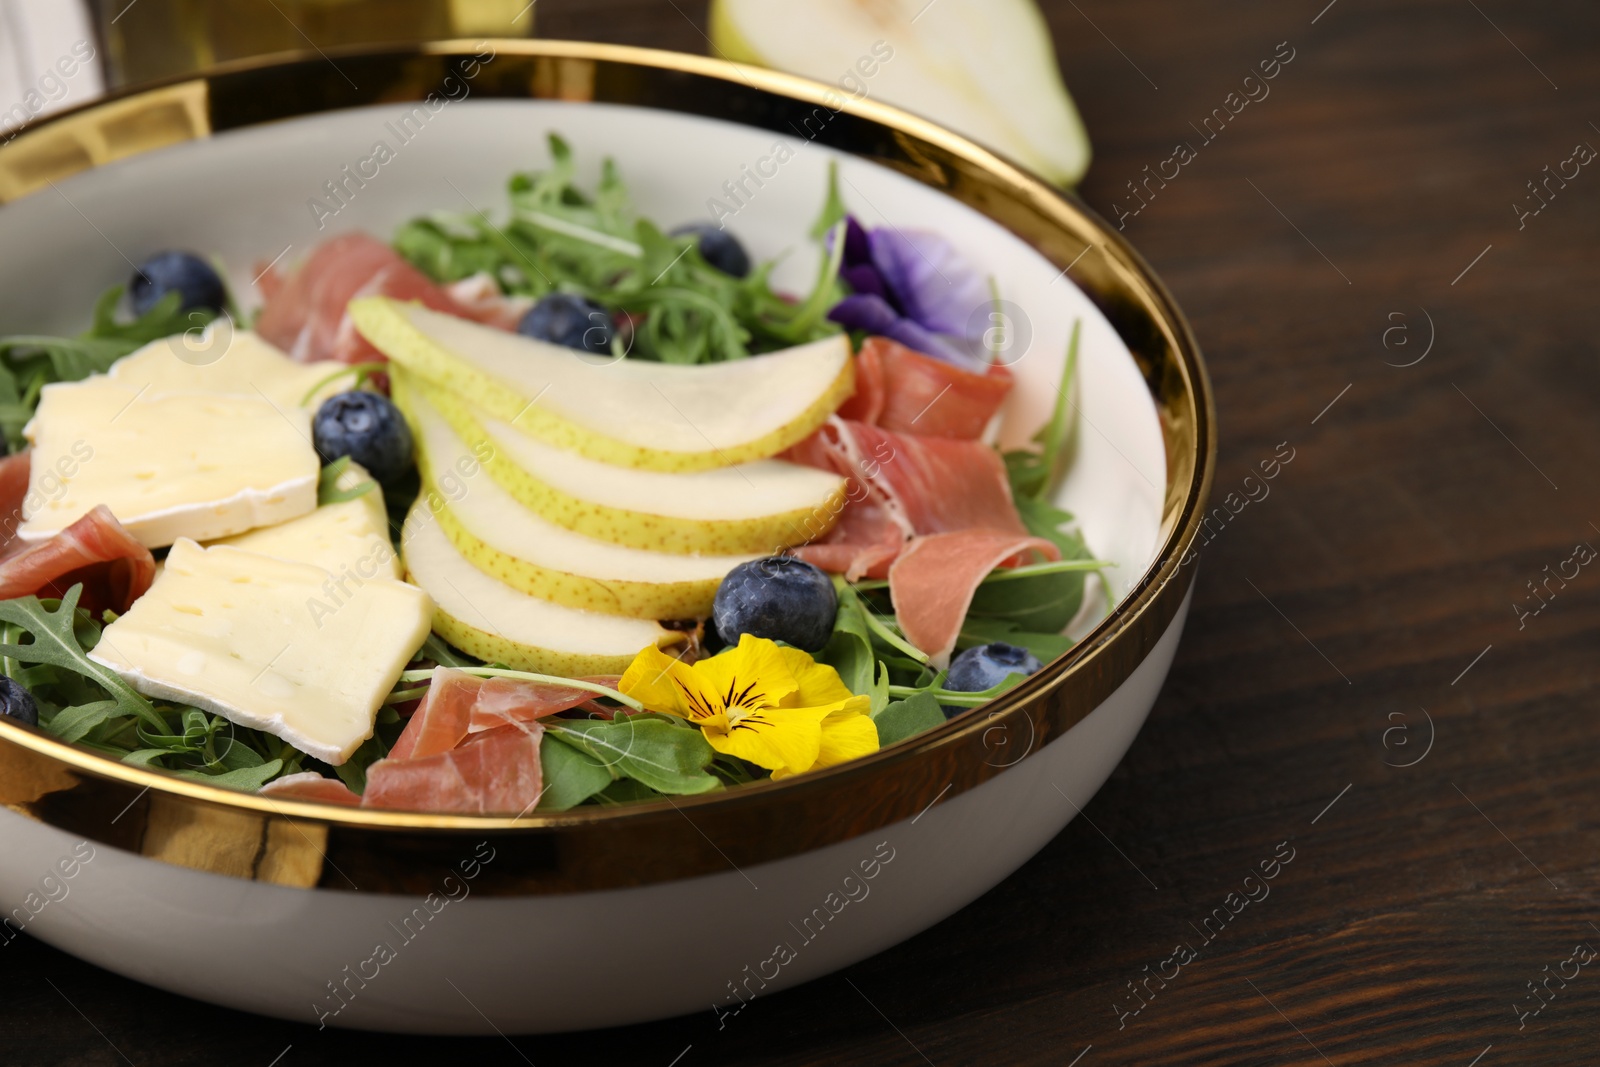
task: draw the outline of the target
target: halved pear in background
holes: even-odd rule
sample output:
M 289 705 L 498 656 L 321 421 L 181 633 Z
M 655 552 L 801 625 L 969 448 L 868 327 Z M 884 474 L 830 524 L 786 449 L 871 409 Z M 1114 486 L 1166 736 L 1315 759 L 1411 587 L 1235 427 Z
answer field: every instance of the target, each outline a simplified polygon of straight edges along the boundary
M 1033 0 L 808 0 L 712 0 L 711 37 L 715 54 L 723 58 L 774 68 L 833 84 L 846 99 L 871 98 L 922 115 L 1020 162 L 1056 184 L 1074 185 L 1087 169 L 1091 152 L 1085 128 L 1063 82 L 1047 24 Z

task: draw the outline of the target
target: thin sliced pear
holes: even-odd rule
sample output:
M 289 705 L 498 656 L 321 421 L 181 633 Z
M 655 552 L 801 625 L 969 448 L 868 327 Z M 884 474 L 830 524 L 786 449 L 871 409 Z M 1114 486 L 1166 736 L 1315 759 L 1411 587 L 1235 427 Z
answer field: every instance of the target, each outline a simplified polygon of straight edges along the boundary
M 803 4 L 758 0 L 713 0 L 710 17 L 713 50 L 726 58 L 774 68 L 836 84 L 841 96 L 879 100 L 911 110 L 1005 153 L 1054 182 L 1069 186 L 1080 180 L 1090 161 L 1090 146 L 1083 124 L 1063 82 L 1047 24 L 1033 0 L 871 0 L 816 0 Z M 803 119 L 807 136 L 815 136 L 812 119 Z
M 348 310 L 359 331 L 391 360 L 435 385 L 455 392 L 478 407 L 544 443 L 606 463 L 631 468 L 675 472 L 709 470 L 774 455 L 808 436 L 854 391 L 853 360 L 844 334 L 747 360 L 705 365 L 681 366 L 626 359 L 600 361 L 568 349 L 387 298 L 371 297 L 352 301 Z
M 484 470 L 476 456 L 430 404 L 413 393 L 406 408 L 414 428 L 423 480 L 423 501 L 458 551 L 474 566 L 522 592 L 572 608 L 652 620 L 708 617 L 718 585 L 730 569 L 755 557 L 751 555 L 717 556 L 672 555 L 621 546 L 589 538 L 547 521 L 520 504 Z
M 433 408 L 513 499 L 550 522 L 589 538 L 659 553 L 722 555 L 768 554 L 821 537 L 833 526 L 841 510 L 846 484 L 838 475 L 779 460 L 763 460 L 714 470 L 675 474 L 615 467 L 543 444 L 478 411 L 449 392 L 424 385 L 408 372 L 398 370 L 393 376 L 395 401 L 407 412 L 425 402 Z
M 654 622 L 575 610 L 527 595 L 478 570 L 459 553 L 420 501 L 409 514 L 402 533 L 402 548 L 408 580 L 428 592 L 436 604 L 432 628 L 457 648 L 486 661 L 503 663 L 514 669 L 570 676 L 620 674 L 642 648 L 653 646 L 667 650 L 687 644 L 687 634 L 668 630 Z

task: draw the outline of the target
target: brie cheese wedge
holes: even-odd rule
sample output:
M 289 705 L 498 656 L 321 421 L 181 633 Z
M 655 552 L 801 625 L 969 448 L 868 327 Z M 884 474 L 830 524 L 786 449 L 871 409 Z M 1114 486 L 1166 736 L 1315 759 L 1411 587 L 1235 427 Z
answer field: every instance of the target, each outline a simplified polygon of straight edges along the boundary
M 388 534 L 389 521 L 380 487 L 375 486 L 353 500 L 323 505 L 308 514 L 277 525 L 262 527 L 214 542 L 281 559 L 314 564 L 333 574 L 337 584 L 353 581 L 366 581 L 381 577 L 395 579 L 402 578 L 401 562 Z M 345 492 L 370 479 L 366 471 L 352 462 L 334 485 Z
M 336 361 L 298 363 L 251 331 L 238 329 L 220 319 L 201 332 L 180 334 L 157 340 L 113 363 L 106 376 L 136 392 L 144 389 L 151 395 L 185 392 L 226 393 L 265 397 L 282 409 L 295 409 L 312 393 L 312 402 L 349 388 L 354 380 L 348 377 L 317 387 L 345 366 Z
M 181 537 L 209 540 L 298 517 L 315 509 L 320 464 L 311 442 L 310 411 L 281 405 L 263 395 L 208 393 L 156 393 L 152 383 L 134 387 L 107 375 L 44 386 L 36 414 L 26 430 L 31 441 L 30 486 L 18 535 L 27 541 L 50 538 L 98 505 L 105 504 L 136 539 L 152 549 L 169 545 Z
M 334 765 L 343 764 L 371 733 L 380 707 L 429 631 L 434 603 L 420 588 L 393 579 L 377 578 L 340 591 L 323 568 L 220 545 L 207 548 L 183 538 L 174 544 L 159 578 L 147 593 L 104 631 L 90 658 L 111 669 L 145 696 L 193 705 L 242 725 L 272 733 L 312 756 Z

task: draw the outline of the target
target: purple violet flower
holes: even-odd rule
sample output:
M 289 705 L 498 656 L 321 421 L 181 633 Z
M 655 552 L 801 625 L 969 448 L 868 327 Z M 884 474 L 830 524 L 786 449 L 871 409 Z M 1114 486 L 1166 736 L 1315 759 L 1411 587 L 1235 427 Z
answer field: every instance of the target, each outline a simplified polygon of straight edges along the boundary
M 847 216 L 841 276 L 854 292 L 832 308 L 827 317 L 848 329 L 886 336 L 915 350 L 969 369 L 980 369 L 988 363 L 983 344 L 991 298 L 986 282 L 947 239 L 927 231 L 903 231 L 888 226 L 867 231 L 853 216 Z

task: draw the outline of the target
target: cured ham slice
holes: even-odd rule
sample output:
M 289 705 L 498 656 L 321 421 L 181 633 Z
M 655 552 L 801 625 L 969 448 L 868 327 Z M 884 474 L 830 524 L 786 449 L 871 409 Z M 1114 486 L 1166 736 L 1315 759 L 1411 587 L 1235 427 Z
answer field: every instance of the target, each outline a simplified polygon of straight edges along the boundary
M 956 440 L 901 433 L 835 417 L 785 455 L 793 461 L 835 471 L 849 478 L 844 509 L 834 529 L 822 539 L 794 550 L 796 555 L 826 570 L 844 573 L 850 581 L 864 576 L 883 577 L 899 549 L 912 536 L 984 527 L 1021 536 L 1026 533 L 1012 499 L 1004 464 L 995 450 L 977 441 Z
M 475 736 L 482 732 L 517 723 L 527 723 L 580 706 L 593 699 L 595 694 L 587 690 L 506 678 L 492 678 L 485 680 L 471 709 L 469 734 Z M 613 676 L 587 679 L 614 687 L 619 678 Z
M 468 304 L 456 300 L 378 238 L 360 232 L 337 236 L 317 246 L 297 271 L 287 277 L 268 266 L 257 282 L 266 300 L 254 325 L 258 335 L 302 362 L 331 359 L 352 363 L 383 360 L 383 356 L 357 332 L 346 314 L 346 306 L 354 298 L 381 294 L 402 301 L 417 301 L 431 309 L 503 327 L 510 312 L 504 305 L 483 300 L 481 291 Z
M 947 666 L 977 587 L 991 571 L 1032 551 L 1051 561 L 1061 558 L 1057 545 L 1045 539 L 993 529 L 970 529 L 915 538 L 900 554 L 888 571 L 890 595 L 896 611 L 896 620 L 907 640 L 927 654 L 939 670 Z
M 258 791 L 261 795 L 276 798 L 313 801 L 359 807 L 363 801 L 340 780 L 325 777 L 315 772 L 304 772 L 282 777 L 266 784 Z
M 379 760 L 368 767 L 366 788 L 362 801 L 364 807 L 447 813 L 519 815 L 531 810 L 542 794 L 542 771 L 539 752 L 544 726 L 534 723 L 489 731 L 456 749 L 420 758 Z
M 511 724 L 528 723 L 582 705 L 595 695 L 586 690 L 507 678 L 483 678 L 443 666 L 434 669 L 426 696 L 411 717 L 388 756 L 392 760 L 423 758 L 455 749 L 471 737 Z M 596 678 L 603 684 L 614 684 L 616 678 Z
M 0 459 L 0 513 L 3 517 L 3 526 L 0 530 L 0 557 L 4 556 L 12 547 L 17 537 L 17 531 L 23 519 L 22 512 L 29 484 L 31 464 L 29 451 L 25 451 Z
M 0 559 L 0 600 L 32 595 L 61 598 L 74 584 L 83 583 L 80 605 L 95 614 L 107 608 L 122 613 L 152 585 L 157 565 L 149 549 L 133 538 L 104 505 L 99 505 L 56 535 L 42 542 L 11 541 Z M 0 487 L 6 483 L 7 474 L 0 468 Z M 22 457 L 10 457 L 10 463 Z
M 491 326 L 508 331 L 515 331 L 520 322 L 535 301 L 527 297 L 513 297 L 503 294 L 492 276 L 481 272 L 444 287 L 449 297 L 465 311 L 467 317 Z
M 449 751 L 457 747 L 467 735 L 472 706 L 476 703 L 483 679 L 442 666 L 434 669 L 426 696 L 410 719 L 386 758 L 393 760 L 421 758 Z
M 974 441 L 981 436 L 1010 391 L 1014 380 L 1007 368 L 991 366 L 986 373 L 975 373 L 916 351 L 896 341 L 882 337 L 867 338 L 856 357 L 856 392 L 838 411 L 839 416 L 900 433 Z

